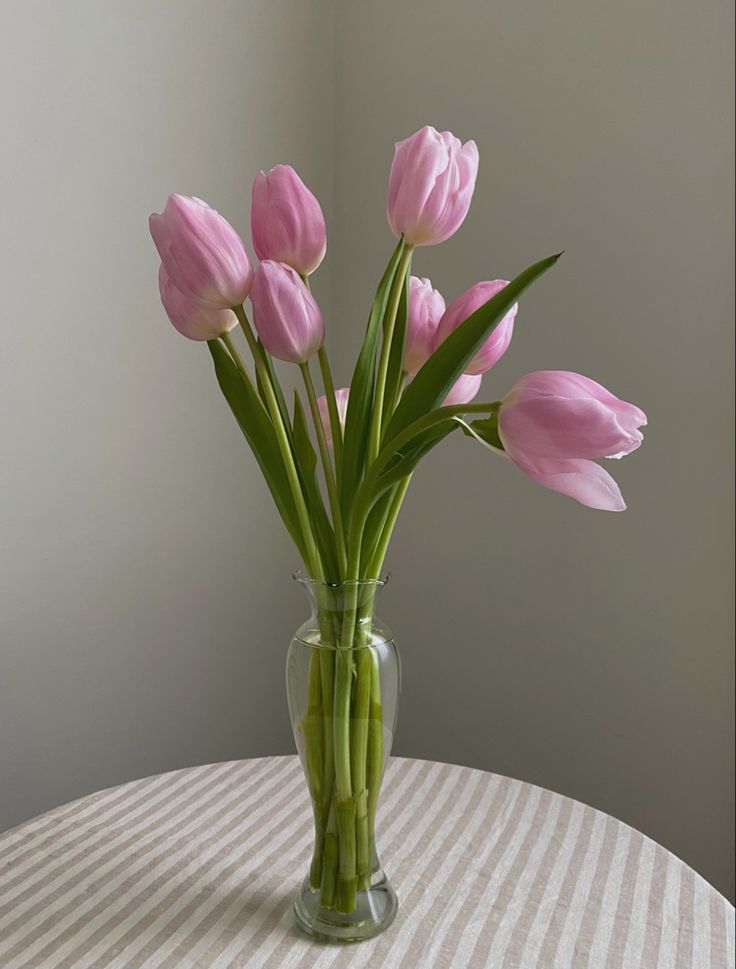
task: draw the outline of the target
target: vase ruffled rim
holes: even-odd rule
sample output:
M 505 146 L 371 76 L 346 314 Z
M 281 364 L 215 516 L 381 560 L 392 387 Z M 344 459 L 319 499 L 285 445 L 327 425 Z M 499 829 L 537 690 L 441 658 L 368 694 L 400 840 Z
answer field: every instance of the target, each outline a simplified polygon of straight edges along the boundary
M 354 579 L 346 580 L 336 583 L 312 578 L 306 570 L 297 570 L 292 573 L 292 579 L 307 587 L 320 587 L 338 590 L 350 587 L 366 588 L 371 587 L 378 589 L 385 587 L 389 581 L 391 573 L 386 571 L 380 578 L 364 579 Z

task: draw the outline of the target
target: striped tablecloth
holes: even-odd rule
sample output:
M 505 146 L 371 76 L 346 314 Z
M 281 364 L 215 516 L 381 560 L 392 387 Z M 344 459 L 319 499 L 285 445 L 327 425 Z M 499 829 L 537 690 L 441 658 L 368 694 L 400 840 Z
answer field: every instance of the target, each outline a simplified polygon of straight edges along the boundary
M 295 927 L 290 905 L 307 867 L 312 836 L 311 819 L 301 770 L 296 757 L 274 757 L 197 767 L 148 778 L 97 793 L 43 815 L 0 836 L 0 969 L 386 969 L 707 969 L 725 969 L 734 965 L 732 906 L 691 869 L 654 842 L 612 818 L 572 800 L 522 782 L 459 766 L 397 758 L 390 762 L 379 814 L 379 844 L 383 863 L 400 897 L 399 916 L 385 935 L 356 946 L 325 946 L 311 940 Z

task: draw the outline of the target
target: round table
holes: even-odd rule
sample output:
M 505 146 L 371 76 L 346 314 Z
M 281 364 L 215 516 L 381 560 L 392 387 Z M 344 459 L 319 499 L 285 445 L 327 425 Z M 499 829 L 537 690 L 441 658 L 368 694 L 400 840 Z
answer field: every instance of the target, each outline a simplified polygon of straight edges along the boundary
M 733 907 L 689 867 L 639 832 L 581 803 L 519 781 L 460 766 L 400 758 L 390 760 L 377 824 L 381 858 L 400 899 L 399 915 L 389 930 L 374 940 L 351 946 L 322 945 L 295 928 L 291 907 L 295 891 L 308 866 L 312 833 L 311 813 L 298 759 L 288 756 L 206 765 L 146 778 L 85 797 L 32 820 L 0 836 L 0 968 L 5 969 L 309 969 L 614 969 L 723 969 L 734 966 Z

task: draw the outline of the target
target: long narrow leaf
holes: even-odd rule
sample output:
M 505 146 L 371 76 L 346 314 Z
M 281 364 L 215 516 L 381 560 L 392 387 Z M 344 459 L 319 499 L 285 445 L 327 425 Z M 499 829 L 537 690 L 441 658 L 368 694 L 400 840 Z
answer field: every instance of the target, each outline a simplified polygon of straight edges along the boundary
M 384 424 L 387 425 L 393 412 L 398 396 L 402 376 L 406 339 L 409 292 L 409 283 L 411 271 L 411 265 L 409 264 L 398 308 L 394 329 L 390 353 L 383 407 Z
M 305 551 L 290 487 L 272 423 L 258 395 L 250 384 L 245 380 L 230 356 L 217 340 L 210 340 L 207 345 L 213 358 L 218 383 L 234 415 L 256 458 L 282 518 L 301 555 L 305 559 Z
M 453 418 L 437 424 L 416 435 L 393 456 L 377 479 L 376 484 L 372 491 L 371 502 L 375 502 L 384 492 L 408 474 L 412 473 L 421 459 L 427 454 L 442 440 L 455 430 L 459 425 Z
M 556 263 L 561 253 L 537 262 L 522 272 L 496 295 L 481 306 L 447 337 L 420 369 L 405 392 L 388 426 L 384 439 L 389 441 L 415 420 L 440 405 L 455 382 L 484 341 L 523 292 L 540 276 Z
M 349 517 L 352 501 L 363 474 L 367 439 L 372 410 L 375 385 L 375 361 L 377 344 L 386 310 L 388 296 L 403 248 L 403 241 L 399 241 L 378 287 L 368 322 L 365 336 L 350 384 L 350 392 L 345 424 L 341 486 L 341 501 L 345 518 Z
M 300 397 L 295 388 L 294 395 L 294 417 L 293 436 L 296 455 L 305 494 L 323 565 L 326 571 L 328 581 L 339 581 L 339 573 L 336 554 L 335 534 L 325 508 L 323 497 L 316 477 L 317 456 L 310 437 L 306 417 Z

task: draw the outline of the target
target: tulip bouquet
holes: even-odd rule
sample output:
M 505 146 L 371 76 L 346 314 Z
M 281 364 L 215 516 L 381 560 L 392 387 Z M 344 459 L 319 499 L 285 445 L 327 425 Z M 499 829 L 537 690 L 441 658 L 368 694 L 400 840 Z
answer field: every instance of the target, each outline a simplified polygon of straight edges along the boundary
M 561 371 L 539 371 L 522 376 L 502 398 L 477 402 L 481 379 L 510 347 L 521 293 L 558 260 L 557 254 L 537 262 L 512 279 L 479 281 L 447 305 L 429 280 L 410 275 L 415 249 L 443 242 L 460 227 L 469 209 L 478 167 L 477 146 L 426 126 L 396 146 L 388 184 L 387 221 L 398 241 L 379 283 L 349 387 L 336 390 L 324 345 L 325 325 L 308 281 L 327 251 L 325 223 L 319 203 L 292 168 L 283 164 L 256 176 L 252 192 L 251 224 L 253 248 L 260 261 L 254 271 L 241 239 L 223 217 L 199 199 L 172 194 L 163 212 L 150 217 L 150 230 L 161 260 L 159 284 L 162 303 L 174 327 L 191 340 L 207 341 L 219 385 L 260 466 L 280 514 L 312 580 L 347 590 L 338 622 L 325 601 L 320 627 L 324 643 L 333 647 L 315 658 L 309 673 L 309 716 L 302 726 L 307 777 L 315 809 L 316 838 L 310 881 L 324 908 L 349 913 L 370 881 L 375 807 L 382 771 L 381 732 L 369 728 L 381 715 L 380 682 L 358 655 L 372 603 L 356 593 L 360 582 L 378 579 L 393 529 L 413 473 L 421 459 L 451 433 L 461 430 L 543 485 L 598 510 L 621 511 L 626 507 L 614 479 L 593 459 L 626 455 L 640 445 L 645 414 L 584 375 Z M 307 406 L 298 392 L 288 407 L 273 359 L 299 367 Z M 250 354 L 248 364 L 235 341 L 238 326 Z M 325 393 L 319 396 L 312 370 L 315 356 Z M 250 298 L 252 326 L 244 304 Z

